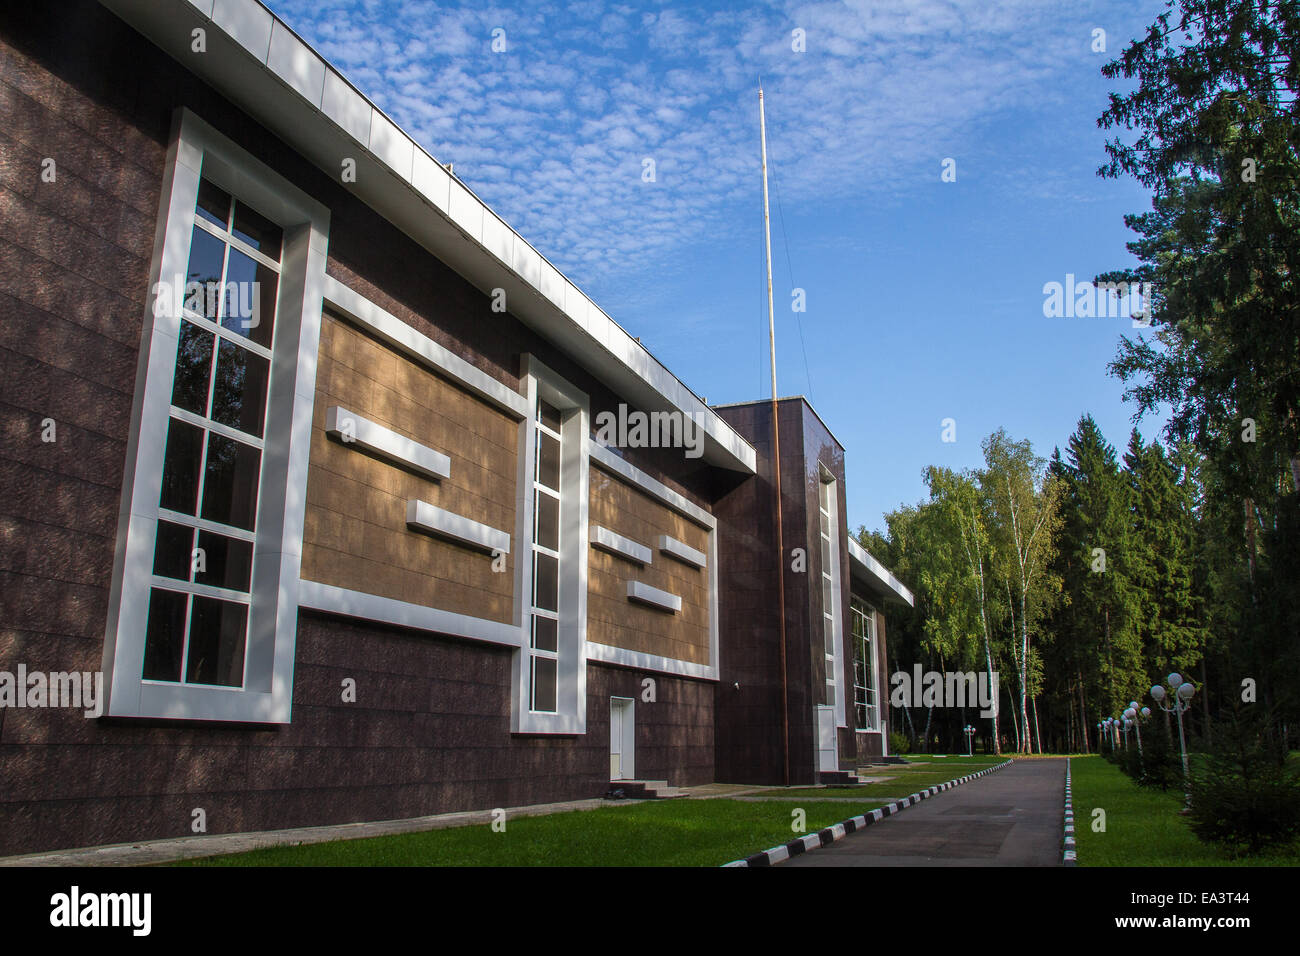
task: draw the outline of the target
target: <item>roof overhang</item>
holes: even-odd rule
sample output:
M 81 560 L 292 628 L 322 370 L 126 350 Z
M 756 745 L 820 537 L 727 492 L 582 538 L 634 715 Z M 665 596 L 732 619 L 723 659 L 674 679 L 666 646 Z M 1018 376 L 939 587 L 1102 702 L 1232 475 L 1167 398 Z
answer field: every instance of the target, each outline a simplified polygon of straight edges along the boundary
M 853 581 L 863 583 L 875 594 L 885 600 L 914 606 L 914 595 L 910 590 L 853 538 L 849 536 L 848 543 L 850 570 Z
M 567 353 L 630 404 L 645 411 L 677 411 L 690 416 L 705 433 L 703 459 L 712 465 L 747 474 L 756 472 L 755 449 L 452 174 L 443 167 L 258 0 L 101 0 L 102 4 L 330 175 L 339 175 L 345 158 L 355 161 L 356 180 L 346 186 L 366 204 L 486 294 L 504 288 L 510 312 Z M 194 29 L 205 29 L 206 52 L 192 52 Z

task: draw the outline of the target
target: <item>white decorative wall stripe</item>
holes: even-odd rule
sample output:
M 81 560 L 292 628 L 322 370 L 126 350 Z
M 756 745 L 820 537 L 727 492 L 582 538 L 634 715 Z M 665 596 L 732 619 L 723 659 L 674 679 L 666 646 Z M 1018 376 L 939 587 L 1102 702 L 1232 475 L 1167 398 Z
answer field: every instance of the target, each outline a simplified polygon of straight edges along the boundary
M 602 550 L 615 554 L 640 565 L 649 565 L 652 561 L 652 552 L 649 548 L 599 525 L 590 525 L 590 541 L 592 545 Z
M 596 661 L 644 670 L 656 671 L 673 675 L 711 680 L 717 680 L 717 666 L 698 664 L 674 658 L 634 651 L 590 641 L 586 645 L 586 656 L 588 660 Z
M 300 584 L 299 606 L 305 608 L 339 614 L 349 617 L 406 627 L 519 648 L 522 642 L 521 630 L 518 626 L 465 615 L 384 597 L 364 592 L 303 580 Z
M 679 596 L 650 586 L 638 581 L 629 581 L 627 587 L 627 599 L 676 613 L 681 610 L 682 601 Z
M 478 396 L 520 418 L 527 418 L 530 413 L 527 398 L 442 346 L 331 276 L 326 275 L 324 299 L 330 305 L 395 349 L 453 379 Z
M 450 477 L 450 460 L 448 456 L 342 407 L 334 406 L 327 409 L 325 429 L 329 436 L 349 445 L 364 449 L 390 461 L 407 466 L 429 477 L 444 479 Z
M 413 498 L 407 505 L 407 525 L 415 529 L 451 539 L 475 548 L 502 553 L 510 553 L 510 535 L 504 532 Z
M 659 535 L 657 545 L 660 551 L 697 568 L 705 568 L 707 561 L 706 554 L 689 546 L 678 540 L 666 535 Z
M 716 519 L 706 511 L 635 466 L 625 461 L 613 451 L 597 442 L 589 440 L 587 444 L 590 460 L 614 475 L 635 485 L 708 530 L 712 530 L 716 525 Z

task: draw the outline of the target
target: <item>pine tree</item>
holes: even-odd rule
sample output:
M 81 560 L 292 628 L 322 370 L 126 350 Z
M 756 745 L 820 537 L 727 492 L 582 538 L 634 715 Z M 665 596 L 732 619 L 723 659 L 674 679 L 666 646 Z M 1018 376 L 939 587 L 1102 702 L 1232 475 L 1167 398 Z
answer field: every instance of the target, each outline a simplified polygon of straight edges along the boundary
M 1114 447 L 1107 442 L 1091 415 L 1083 415 L 1069 441 L 1066 460 L 1058 464 L 1064 485 L 1064 517 L 1059 544 L 1063 582 L 1071 608 L 1059 623 L 1060 636 L 1075 649 L 1074 662 L 1087 687 L 1088 695 L 1101 717 L 1116 715 L 1133 696 L 1144 689 L 1145 675 L 1135 623 L 1138 611 L 1135 604 L 1127 491 L 1118 466 Z

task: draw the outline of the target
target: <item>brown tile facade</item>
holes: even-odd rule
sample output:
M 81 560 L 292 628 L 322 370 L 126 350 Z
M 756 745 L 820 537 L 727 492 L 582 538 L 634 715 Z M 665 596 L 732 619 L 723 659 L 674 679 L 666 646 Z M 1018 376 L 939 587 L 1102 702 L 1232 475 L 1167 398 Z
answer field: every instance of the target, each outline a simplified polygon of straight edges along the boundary
M 518 422 L 459 387 L 438 377 L 327 311 L 322 322 L 303 544 L 302 579 L 506 623 L 513 621 L 513 570 L 517 545 L 495 571 L 491 555 L 406 528 L 406 501 L 416 498 L 453 513 L 467 516 L 514 536 Z M 338 405 L 451 457 L 451 477 L 435 481 L 326 436 L 324 430 L 327 408 Z
M 508 314 L 491 313 L 489 299 L 92 0 L 69 0 L 54 14 L 46 5 L 0 4 L 0 311 L 0 671 L 100 669 L 123 478 L 163 166 L 175 108 L 184 105 L 331 209 L 329 273 L 508 386 L 518 388 L 521 354 L 532 353 L 590 395 L 593 413 L 620 401 L 602 382 Z M 72 710 L 0 708 L 0 854 L 188 834 L 193 808 L 206 810 L 209 833 L 334 823 L 598 796 L 608 785 L 609 696 L 639 696 L 642 671 L 588 664 L 587 734 L 580 736 L 528 736 L 509 733 L 510 651 L 491 646 L 302 611 L 298 617 L 292 723 L 274 727 L 89 719 Z M 502 426 L 446 381 L 425 381 L 401 364 L 359 375 L 357 356 L 380 348 L 348 327 L 332 326 L 323 378 L 340 399 L 366 395 L 372 417 L 452 455 L 453 479 L 438 485 L 324 440 L 316 419 L 310 540 L 314 573 L 328 577 L 324 556 L 363 523 L 357 549 L 376 558 L 369 586 L 420 589 L 426 582 L 392 579 L 382 499 L 420 488 L 435 504 L 513 527 L 514 458 Z M 713 778 L 712 684 L 656 674 L 658 702 L 636 708 L 639 773 L 686 786 Z M 661 452 L 629 448 L 626 458 L 696 504 L 709 506 L 704 476 Z M 435 558 L 412 562 L 463 588 L 453 599 L 481 616 L 502 615 L 499 592 Z M 350 506 L 329 475 L 349 480 L 362 522 L 337 520 Z M 357 682 L 357 703 L 343 703 L 340 684 L 348 676 Z M 56 159 L 56 182 L 41 182 L 41 159 Z M 40 441 L 46 418 L 55 420 L 57 441 Z
M 614 647 L 708 665 L 710 646 L 708 592 L 709 568 L 699 569 L 657 551 L 658 536 L 668 535 L 707 555 L 708 531 L 599 467 L 591 467 L 589 521 L 646 546 L 652 551 L 652 563 L 643 567 L 593 546 L 589 550 L 588 640 Z M 683 610 L 675 614 L 637 604 L 627 599 L 627 582 L 633 579 L 681 597 Z

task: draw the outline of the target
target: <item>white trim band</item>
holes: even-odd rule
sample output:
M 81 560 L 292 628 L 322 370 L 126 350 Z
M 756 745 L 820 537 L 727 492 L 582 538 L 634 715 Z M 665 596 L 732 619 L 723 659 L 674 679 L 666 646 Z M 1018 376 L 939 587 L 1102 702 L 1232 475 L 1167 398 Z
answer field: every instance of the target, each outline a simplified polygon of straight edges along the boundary
M 522 633 L 517 626 L 447 611 L 303 579 L 299 587 L 299 606 L 307 609 L 338 614 L 352 618 L 406 627 L 512 647 L 521 647 Z
M 707 565 L 707 558 L 705 554 L 672 537 L 665 535 L 659 535 L 657 542 L 657 546 L 660 551 L 686 564 L 702 569 Z
M 679 596 L 645 584 L 639 581 L 627 581 L 627 596 L 629 601 L 634 601 L 674 613 L 680 612 L 682 601 Z
M 409 467 L 429 477 L 440 479 L 450 478 L 450 457 L 340 406 L 334 406 L 327 409 L 325 427 L 326 434 L 344 444 L 364 449 L 392 462 Z
M 437 507 L 417 499 L 410 499 L 407 504 L 406 522 L 409 527 L 450 539 L 469 546 L 503 554 L 509 553 L 511 536 L 507 533 Z
M 621 557 L 642 566 L 652 564 L 652 553 L 649 548 L 599 525 L 592 524 L 590 528 L 590 542 L 592 546 Z

